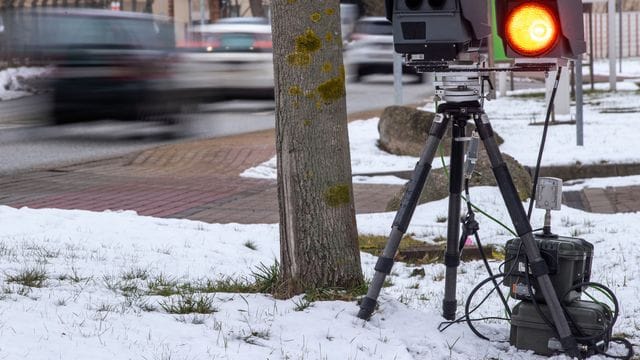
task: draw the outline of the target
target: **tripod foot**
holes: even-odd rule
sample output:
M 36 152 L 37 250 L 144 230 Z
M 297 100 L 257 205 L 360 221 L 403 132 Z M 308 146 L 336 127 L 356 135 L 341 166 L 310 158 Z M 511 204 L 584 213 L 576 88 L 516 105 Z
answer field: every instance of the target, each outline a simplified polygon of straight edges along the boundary
M 369 320 L 377 304 L 376 300 L 369 297 L 364 297 L 360 305 L 360 310 L 358 313 L 358 318 L 365 320 Z
M 455 320 L 457 304 L 456 300 L 447 300 L 443 301 L 443 317 L 447 320 L 451 321 Z

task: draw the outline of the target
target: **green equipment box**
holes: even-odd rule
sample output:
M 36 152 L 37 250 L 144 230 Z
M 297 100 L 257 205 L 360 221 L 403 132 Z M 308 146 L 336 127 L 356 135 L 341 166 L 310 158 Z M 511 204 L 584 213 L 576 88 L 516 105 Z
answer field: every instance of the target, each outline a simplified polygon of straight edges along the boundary
M 563 350 L 561 345 L 553 331 L 540 316 L 532 302 L 522 301 L 513 308 L 511 320 L 510 341 L 511 345 L 523 350 L 531 350 L 538 354 L 548 356 Z M 572 333 L 576 336 L 578 343 L 586 344 L 585 337 L 594 337 L 593 341 L 603 353 L 607 350 L 611 335 L 611 313 L 604 305 L 588 301 L 576 300 L 565 307 L 569 316 L 567 316 Z M 551 321 L 551 315 L 547 305 L 539 304 L 540 309 L 547 319 Z
M 535 239 L 541 254 L 549 269 L 549 276 L 558 297 L 567 294 L 564 299 L 559 299 L 564 303 L 569 303 L 580 298 L 582 288 L 569 292 L 572 286 L 589 281 L 591 272 L 594 245 L 583 239 L 555 236 L 546 237 L 542 235 L 536 234 Z M 537 281 L 530 273 L 527 278 L 525 250 L 520 239 L 516 238 L 508 241 L 506 247 L 505 277 L 503 283 L 510 288 L 510 297 L 521 300 L 532 300 L 528 283 L 532 287 L 536 301 L 546 303 L 543 295 L 538 286 Z

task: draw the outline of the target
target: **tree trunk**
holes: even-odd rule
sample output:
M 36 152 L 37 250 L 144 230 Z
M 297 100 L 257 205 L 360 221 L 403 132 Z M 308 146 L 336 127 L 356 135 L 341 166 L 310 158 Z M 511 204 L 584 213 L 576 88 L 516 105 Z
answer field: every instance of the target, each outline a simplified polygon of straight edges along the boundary
M 250 8 L 253 16 L 258 17 L 264 17 L 266 16 L 263 4 L 263 0 L 251 0 L 249 1 L 250 5 Z
M 273 0 L 272 6 L 276 109 L 276 136 L 278 183 L 278 195 L 280 210 L 281 276 L 280 296 L 287 297 L 313 288 L 352 288 L 363 283 L 357 238 L 346 115 L 345 76 L 342 58 L 339 6 L 339 0 L 310 1 Z
M 146 0 L 144 10 L 145 13 L 152 13 L 153 11 L 153 6 L 154 0 Z

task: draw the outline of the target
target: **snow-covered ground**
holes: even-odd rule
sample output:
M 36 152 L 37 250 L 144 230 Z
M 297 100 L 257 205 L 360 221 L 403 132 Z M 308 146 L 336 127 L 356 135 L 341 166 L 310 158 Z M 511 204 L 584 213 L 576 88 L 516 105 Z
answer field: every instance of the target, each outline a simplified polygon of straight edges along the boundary
M 0 71 L 0 100 L 10 100 L 30 95 L 31 93 L 24 83 L 25 78 L 26 79 L 37 77 L 44 75 L 48 70 L 47 68 L 35 67 L 21 67 L 17 68 L 10 68 Z
M 398 262 L 394 268 L 390 287 L 383 289 L 380 308 L 369 323 L 356 318 L 356 303 L 339 301 L 306 303 L 301 297 L 281 301 L 263 294 L 198 293 L 191 300 L 206 302 L 214 312 L 210 314 L 171 314 L 166 306 L 188 300 L 176 295 L 166 297 L 155 295 L 153 284 L 195 284 L 227 278 L 249 278 L 260 264 L 271 265 L 278 259 L 278 225 L 225 225 L 141 217 L 132 212 L 104 212 L 0 208 L 0 358 L 9 359 L 410 359 L 542 359 L 530 353 L 519 352 L 502 342 L 487 342 L 478 338 L 463 324 L 453 326 L 441 334 L 437 329 L 442 299 L 444 265 L 424 265 L 425 276 L 410 276 L 414 268 Z M 623 308 L 614 332 L 624 333 L 633 341 L 639 340 L 640 296 L 640 249 L 628 241 L 636 236 L 637 214 L 598 215 L 567 208 L 553 217 L 554 232 L 581 236 L 595 244 L 595 259 L 592 280 L 606 284 L 615 291 Z M 446 214 L 447 199 L 418 207 L 409 231 L 427 242 L 446 233 L 446 224 L 438 220 Z M 487 275 L 480 261 L 462 263 L 458 280 L 458 299 L 465 299 L 471 289 Z M 507 221 L 504 207 L 495 188 L 484 187 L 472 189 L 474 201 L 502 221 Z M 387 235 L 394 213 L 358 215 L 359 233 Z M 510 237 L 506 231 L 480 215 L 481 237 L 488 243 L 502 244 Z M 509 327 L 505 321 L 480 326 L 480 330 L 497 340 L 506 340 Z M 362 253 L 362 265 L 366 278 L 372 278 L 376 257 Z M 41 288 L 22 287 L 18 278 L 40 274 Z M 478 315 L 500 315 L 500 304 L 490 301 Z M 535 212 L 534 228 L 540 225 L 542 212 Z
M 586 95 L 584 110 L 584 146 L 576 146 L 576 125 L 554 125 L 549 128 L 543 161 L 543 165 L 559 165 L 617 163 L 640 163 L 640 151 L 634 151 L 632 145 L 636 143 L 638 122 L 637 115 L 640 111 L 640 97 L 634 84 L 620 83 L 620 91 L 614 94 L 603 92 L 597 92 Z M 505 97 L 485 102 L 485 109 L 496 132 L 506 140 L 501 146 L 502 151 L 511 155 L 523 165 L 535 166 L 543 130 L 543 126 L 530 124 L 544 122 L 545 108 L 544 96 L 531 96 L 544 90 L 538 89 L 516 93 L 522 97 Z M 352 157 L 352 170 L 355 175 L 375 173 L 413 170 L 418 158 L 405 156 L 394 156 L 380 150 L 376 145 L 379 137 L 377 129 L 378 118 L 368 119 L 349 123 L 350 142 Z M 253 168 L 247 169 L 241 176 L 276 179 L 276 157 Z M 354 182 L 380 182 L 399 183 L 398 178 L 374 178 L 358 176 L 354 178 Z M 423 109 L 434 111 L 434 104 L 426 104 Z M 441 161 L 436 159 L 433 165 L 441 168 Z M 574 107 L 571 114 L 575 114 Z
M 301 295 L 289 300 L 277 300 L 266 294 L 207 292 L 216 281 L 235 279 L 253 280 L 253 273 L 276 262 L 279 256 L 278 224 L 226 225 L 138 216 L 132 211 L 98 213 L 83 211 L 17 209 L 0 206 L 0 359 L 255 359 L 434 359 L 544 359 L 529 352 L 521 352 L 505 343 L 509 332 L 508 322 L 494 322 L 478 325 L 480 330 L 496 341 L 490 342 L 479 339 L 463 324 L 454 325 L 443 332 L 438 331 L 443 294 L 444 265 L 438 264 L 423 265 L 424 276 L 411 276 L 416 267 L 397 262 L 379 300 L 381 305 L 369 323 L 358 319 L 356 302 L 333 301 L 308 303 Z M 583 237 L 595 245 L 592 280 L 613 288 L 622 306 L 615 332 L 637 343 L 640 339 L 640 251 L 636 244 L 638 214 L 595 215 L 567 207 L 553 214 L 553 229 L 556 233 Z M 640 97 L 631 92 L 593 95 L 585 111 L 585 148 L 575 147 L 575 127 L 568 125 L 551 127 L 544 163 L 638 162 L 640 154 L 635 148 L 635 114 L 608 114 L 605 109 L 640 106 Z M 503 98 L 486 104 L 496 130 L 506 139 L 502 149 L 527 165 L 533 163 L 542 127 L 527 124 L 542 117 L 542 99 Z M 376 118 L 350 123 L 350 134 L 355 173 L 410 170 L 417 159 L 392 156 L 379 151 L 375 145 L 377 139 Z M 447 199 L 418 206 L 408 232 L 429 243 L 446 234 Z M 503 222 L 510 223 L 497 188 L 479 187 L 471 189 L 474 203 Z M 473 287 L 487 276 L 480 261 L 463 262 L 458 275 L 458 299 L 463 302 Z M 388 235 L 395 213 L 357 215 L 359 234 Z M 509 232 L 480 214 L 480 236 L 485 243 L 504 244 L 510 237 Z M 640 177 L 575 181 L 570 188 L 639 184 Z M 501 316 L 499 302 L 493 299 L 480 309 L 478 316 Z M 371 279 L 376 257 L 362 252 L 362 267 L 366 277 Z M 196 305 L 209 314 L 175 314 L 175 309 Z M 273 163 L 250 170 L 263 176 L 272 176 Z M 398 178 L 359 178 L 365 182 L 402 183 Z M 541 227 L 543 212 L 535 210 L 532 227 Z M 621 346 L 614 345 L 612 351 L 621 353 Z M 499 261 L 491 264 L 496 272 Z

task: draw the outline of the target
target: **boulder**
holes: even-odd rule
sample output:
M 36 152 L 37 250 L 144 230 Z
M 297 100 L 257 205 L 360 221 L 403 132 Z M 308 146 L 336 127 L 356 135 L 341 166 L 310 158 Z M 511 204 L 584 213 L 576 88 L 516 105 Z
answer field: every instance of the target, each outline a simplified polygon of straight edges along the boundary
M 429 130 L 435 117 L 435 113 L 404 106 L 392 106 L 385 108 L 378 124 L 379 137 L 378 146 L 385 151 L 397 155 L 419 156 L 425 144 Z M 445 136 L 442 141 L 445 155 L 449 156 L 451 139 L 451 127 L 449 127 Z M 469 136 L 475 127 L 471 122 L 466 128 Z M 494 135 L 498 144 L 503 143 L 503 139 L 494 132 Z
M 431 170 L 425 186 L 419 199 L 419 204 L 442 199 L 447 197 L 449 192 L 449 182 L 443 168 Z M 531 196 L 532 181 L 531 177 L 525 168 L 512 157 L 503 153 L 502 155 L 512 177 L 519 196 L 521 200 L 525 200 Z M 490 163 L 485 151 L 481 149 L 476 168 L 476 172 L 470 182 L 470 186 L 497 186 Z M 406 184 L 401 191 L 397 193 L 388 203 L 386 209 L 388 211 L 397 211 L 403 194 L 406 190 L 407 186 Z

